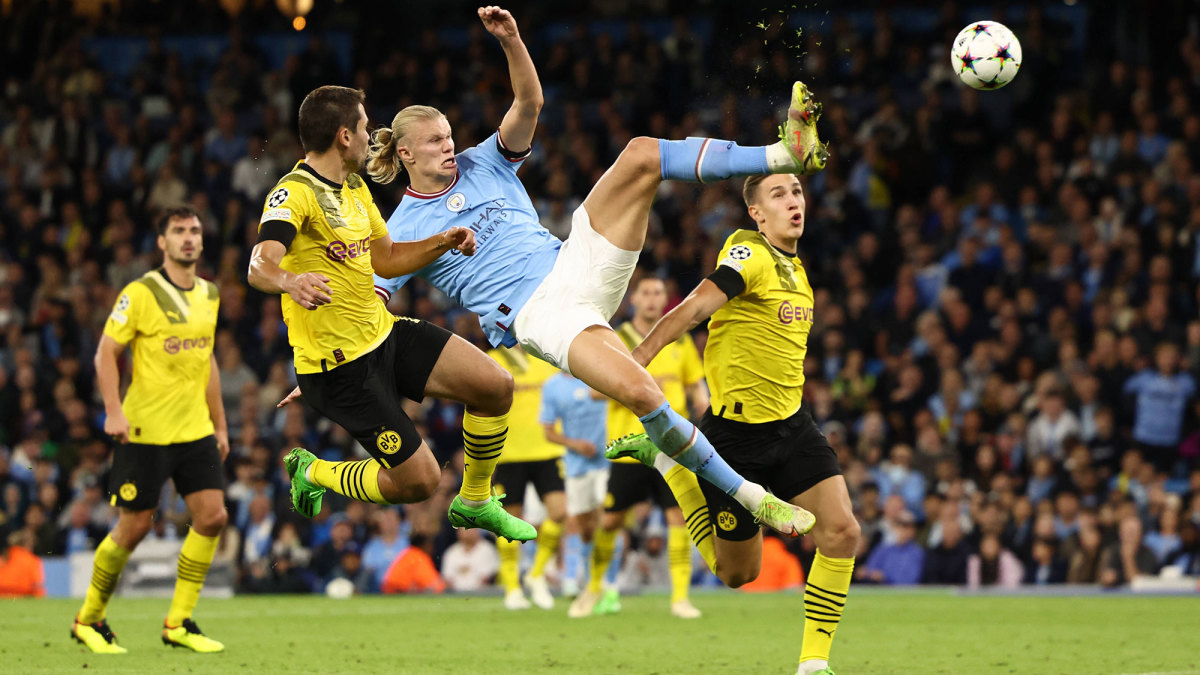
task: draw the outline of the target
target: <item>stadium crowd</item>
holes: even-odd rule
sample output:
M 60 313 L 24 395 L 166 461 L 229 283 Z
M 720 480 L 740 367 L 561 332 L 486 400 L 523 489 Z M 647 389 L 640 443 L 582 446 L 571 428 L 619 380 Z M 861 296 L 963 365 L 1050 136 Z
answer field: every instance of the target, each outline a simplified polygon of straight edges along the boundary
M 1196 383 L 1200 368 L 1200 37 L 1183 21 L 1151 41 L 1145 21 L 1116 21 L 1093 5 L 1085 31 L 1072 31 L 1032 2 L 1003 18 L 1022 40 L 1026 68 L 1006 90 L 980 93 L 961 86 L 949 69 L 945 46 L 967 19 L 948 8 L 925 31 L 903 26 L 881 11 L 868 31 L 837 13 L 799 34 L 784 14 L 701 3 L 691 12 L 611 24 L 583 20 L 585 9 L 559 9 L 545 21 L 577 21 L 570 31 L 539 30 L 537 18 L 514 7 L 548 97 L 532 155 L 521 174 L 550 232 L 565 238 L 573 208 L 632 136 L 711 135 L 753 145 L 772 140 L 791 80 L 803 78 L 826 105 L 820 128 L 834 155 L 826 171 L 806 182 L 808 218 L 800 249 L 817 295 L 805 397 L 839 456 L 864 534 L 856 577 L 864 582 L 1008 585 L 1070 582 L 1116 586 L 1169 566 L 1200 575 L 1200 441 Z M 277 68 L 246 34 L 286 27 L 270 8 L 230 21 L 211 4 L 196 29 L 227 34 L 213 60 L 184 60 L 130 8 L 94 19 L 74 17 L 66 3 L 15 3 L 5 19 L 5 79 L 0 96 L 0 517 L 15 544 L 44 557 L 92 549 L 114 521 L 104 483 L 111 442 L 104 436 L 91 356 L 118 289 L 158 264 L 152 224 L 159 210 L 185 201 L 201 212 L 206 232 L 202 275 L 220 284 L 221 313 L 215 349 L 233 449 L 227 465 L 230 524 L 224 543 L 244 592 L 308 592 L 341 575 L 363 590 L 481 589 L 496 571 L 490 542 L 449 528 L 444 513 L 459 484 L 462 408 L 430 399 L 408 411 L 447 466 L 437 496 L 424 503 L 389 510 L 328 495 L 326 510 L 311 523 L 291 512 L 281 455 L 298 444 L 334 460 L 355 455 L 354 440 L 301 406 L 274 407 L 295 383 L 279 300 L 248 288 L 244 274 L 266 192 L 302 154 L 293 127 L 303 94 L 319 84 L 352 84 L 365 90 L 373 126 L 409 103 L 429 103 L 446 111 L 460 149 L 486 138 L 509 103 L 508 79 L 498 50 L 467 9 L 441 30 L 409 30 L 416 39 L 382 41 L 364 27 L 346 68 L 319 34 Z M 675 304 L 708 273 L 727 234 L 748 224 L 738 183 L 662 185 L 639 273 L 665 278 Z M 393 311 L 439 323 L 484 347 L 478 322 L 417 279 L 390 300 Z M 141 59 L 126 75 L 108 68 L 85 37 L 98 35 L 148 36 Z M 653 514 L 641 513 L 626 557 L 641 560 L 631 575 L 649 579 L 662 545 Z M 180 537 L 185 526 L 181 501 L 167 490 L 153 537 Z M 806 539 L 766 548 L 807 565 L 814 552 Z M 398 201 L 402 186 L 371 187 L 385 217 Z

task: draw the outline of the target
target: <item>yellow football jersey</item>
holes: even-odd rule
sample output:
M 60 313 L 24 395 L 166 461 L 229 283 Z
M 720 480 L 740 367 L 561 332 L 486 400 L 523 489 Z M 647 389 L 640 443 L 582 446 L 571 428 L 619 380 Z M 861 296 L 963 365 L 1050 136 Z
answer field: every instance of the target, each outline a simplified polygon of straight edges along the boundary
M 303 374 L 327 371 L 371 351 L 386 339 L 396 319 L 376 297 L 370 251 L 371 241 L 387 235 L 386 225 L 363 179 L 356 174 L 350 174 L 341 186 L 322 178 L 302 161 L 283 177 L 267 197 L 260 222 L 283 221 L 295 227 L 296 235 L 280 265 L 282 269 L 298 274 L 311 272 L 324 274 L 332 291 L 332 303 L 311 310 L 301 307 L 286 294 L 281 298 L 282 312 L 294 354 L 296 373 Z
M 647 370 L 655 379 L 672 408 L 684 416 L 688 416 L 686 389 L 705 378 L 699 353 L 690 335 L 686 334 L 663 348 L 648 365 Z M 621 404 L 610 400 L 608 420 L 608 438 L 613 439 L 632 433 L 640 433 L 644 431 L 642 424 L 636 415 Z M 625 322 L 615 331 L 630 350 L 640 345 L 644 338 L 630 322 Z M 634 458 L 620 458 L 617 462 L 638 463 Z
M 563 457 L 564 447 L 547 441 L 539 418 L 542 386 L 551 377 L 559 372 L 556 368 L 527 354 L 523 350 L 503 348 L 490 349 L 487 353 L 513 376 L 515 385 L 512 405 L 509 415 L 509 429 L 503 452 L 498 463 L 532 462 Z
M 158 445 L 190 442 L 215 433 L 206 398 L 219 302 L 217 285 L 199 278 L 191 289 L 177 288 L 159 268 L 146 274 L 123 289 L 105 325 L 104 334 L 121 344 L 130 346 L 133 356 L 132 380 L 121 407 L 130 423 L 130 442 Z
M 775 249 L 758 231 L 743 230 L 734 233 L 727 239 L 718 258 L 720 266 L 730 267 L 742 277 L 746 288 L 715 312 L 709 322 L 709 337 L 705 352 L 705 368 L 713 412 L 728 419 L 750 423 L 760 423 L 788 418 L 798 410 L 802 402 L 807 341 L 813 322 L 813 292 L 799 258 Z

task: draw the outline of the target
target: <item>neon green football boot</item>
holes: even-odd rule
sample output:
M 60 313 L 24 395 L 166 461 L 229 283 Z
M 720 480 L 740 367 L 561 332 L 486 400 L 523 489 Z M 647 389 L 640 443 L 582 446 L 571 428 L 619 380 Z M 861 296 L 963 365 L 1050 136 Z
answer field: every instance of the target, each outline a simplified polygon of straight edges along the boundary
M 285 466 L 291 481 L 291 494 L 292 504 L 295 511 L 311 519 L 321 511 L 323 497 L 326 488 L 314 484 L 306 478 L 306 472 L 308 468 L 316 458 L 312 453 L 303 448 L 296 447 L 292 449 L 285 459 Z
M 780 128 L 780 137 L 795 163 L 795 173 L 810 175 L 817 173 L 824 168 L 829 157 L 827 146 L 819 140 L 816 125 L 822 111 L 822 104 L 814 100 L 812 94 L 803 82 L 796 81 L 793 86 L 787 121 Z
M 460 495 L 455 495 L 448 511 L 448 520 L 455 528 L 480 528 L 491 532 L 510 541 L 528 541 L 536 538 L 537 530 L 530 524 L 506 512 L 501 505 L 501 500 L 505 495 L 493 496 L 481 506 L 473 507 L 464 504 Z
M 606 589 L 601 598 L 595 605 L 592 611 L 594 615 L 614 614 L 620 612 L 622 608 L 618 589 Z
M 162 641 L 164 645 L 186 648 L 199 653 L 216 653 L 224 650 L 223 644 L 204 635 L 191 618 L 182 620 L 181 625 L 173 628 L 165 626 L 162 633 Z
M 662 451 L 651 441 L 646 433 L 635 433 L 626 435 L 609 442 L 605 450 L 605 457 L 610 460 L 621 458 L 632 457 L 648 467 L 654 467 L 654 458 Z

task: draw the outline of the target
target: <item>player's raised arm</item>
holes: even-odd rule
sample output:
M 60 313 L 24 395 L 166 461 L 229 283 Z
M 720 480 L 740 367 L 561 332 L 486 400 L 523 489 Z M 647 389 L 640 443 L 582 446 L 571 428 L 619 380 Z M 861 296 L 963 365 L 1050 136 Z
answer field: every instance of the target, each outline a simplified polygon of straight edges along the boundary
M 516 22 L 510 12 L 494 5 L 477 9 L 478 15 L 486 29 L 498 39 L 506 55 L 515 98 L 512 105 L 503 118 L 499 131 L 502 142 L 512 152 L 523 152 L 530 147 L 543 101 L 542 88 L 534 65 L 526 47 L 520 37 Z
M 468 228 L 460 227 L 453 227 L 436 235 L 418 241 L 393 242 L 388 234 L 371 241 L 371 259 L 373 270 L 379 276 L 387 279 L 412 274 L 431 263 L 447 251 L 456 250 L 467 256 L 473 255 L 475 251 L 475 241 L 474 232 Z
M 666 346 L 709 317 L 728 301 L 731 296 L 711 279 L 704 279 L 689 295 L 685 300 L 665 315 L 656 323 L 640 345 L 632 351 L 634 359 L 644 367 Z

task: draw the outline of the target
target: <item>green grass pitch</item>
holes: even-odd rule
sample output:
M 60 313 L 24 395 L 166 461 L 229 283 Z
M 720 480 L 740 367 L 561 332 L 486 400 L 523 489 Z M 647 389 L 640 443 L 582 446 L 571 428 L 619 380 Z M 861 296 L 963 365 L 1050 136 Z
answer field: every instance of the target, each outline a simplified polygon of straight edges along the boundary
M 115 598 L 108 617 L 129 655 L 93 656 L 67 637 L 77 600 L 0 600 L 0 673 L 201 673 L 260 672 L 517 673 L 795 673 L 803 611 L 799 593 L 756 595 L 717 591 L 692 598 L 706 616 L 689 622 L 670 617 L 664 595 L 625 597 L 620 615 L 568 621 L 562 600 L 554 611 L 506 612 L 497 597 L 368 597 L 340 600 L 309 596 L 202 599 L 196 617 L 203 630 L 228 646 L 224 654 L 200 655 L 162 646 L 157 632 L 169 600 Z M 840 675 L 867 673 L 1063 673 L 1095 675 L 1106 673 L 1200 673 L 1200 600 L 1194 597 L 974 596 L 942 591 L 888 592 L 855 588 L 837 635 L 832 664 Z

